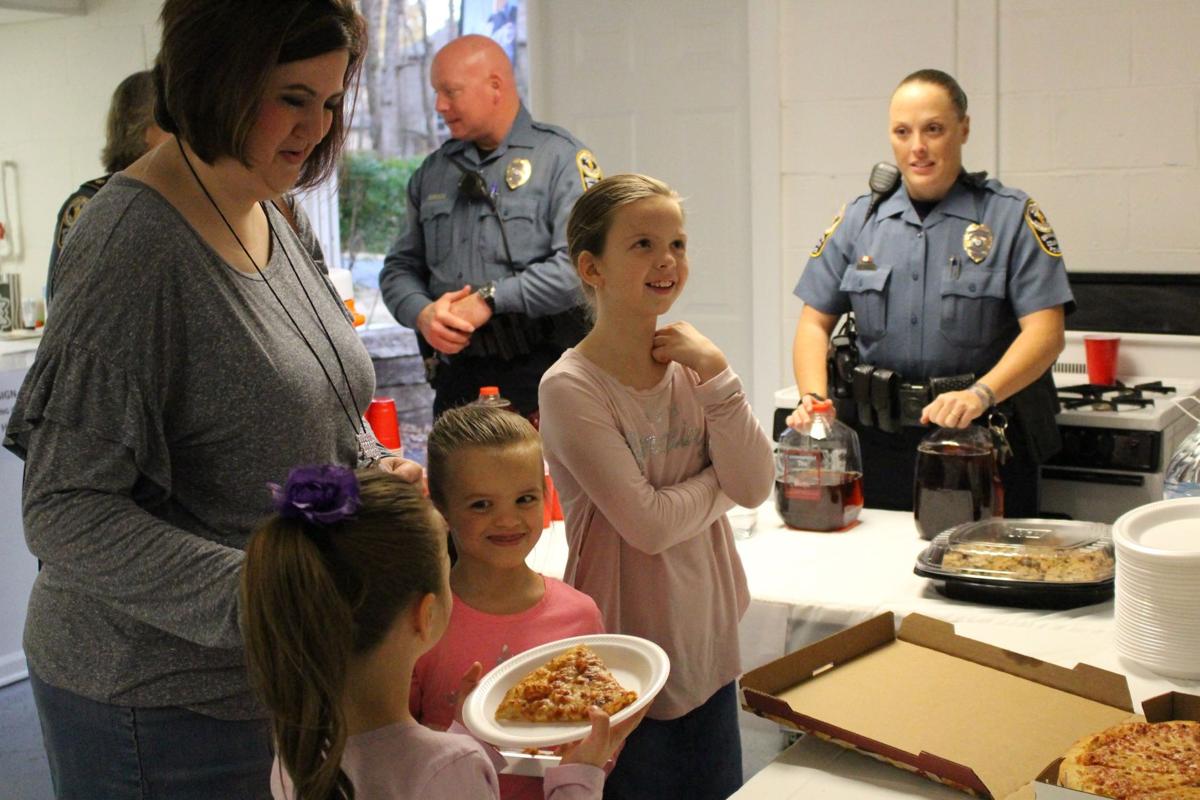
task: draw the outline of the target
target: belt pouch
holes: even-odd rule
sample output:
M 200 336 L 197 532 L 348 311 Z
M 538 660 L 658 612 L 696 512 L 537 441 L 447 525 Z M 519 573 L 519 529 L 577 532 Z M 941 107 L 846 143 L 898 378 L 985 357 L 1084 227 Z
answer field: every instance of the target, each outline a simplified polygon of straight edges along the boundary
M 874 417 L 872 409 L 871 384 L 874 367 L 866 364 L 858 364 L 853 370 L 852 389 L 853 397 L 856 405 L 860 424 L 869 427 L 874 425 Z
M 893 433 L 899 430 L 895 413 L 895 391 L 899 376 L 891 370 L 880 368 L 876 368 L 871 376 L 871 404 L 876 414 L 877 427 L 884 432 Z
M 930 390 L 926 384 L 916 383 L 900 383 L 898 390 L 900 417 L 900 425 L 905 426 L 920 426 L 923 408 L 930 402 Z

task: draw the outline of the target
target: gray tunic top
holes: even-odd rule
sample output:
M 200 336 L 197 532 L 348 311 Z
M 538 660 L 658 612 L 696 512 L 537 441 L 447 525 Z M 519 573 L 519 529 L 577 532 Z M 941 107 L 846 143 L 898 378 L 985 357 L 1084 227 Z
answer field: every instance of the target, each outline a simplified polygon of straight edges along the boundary
M 238 620 L 238 579 L 247 535 L 272 510 L 266 482 L 283 483 L 289 468 L 299 464 L 356 462 L 357 443 L 342 402 L 357 421 L 375 389 L 371 363 L 327 277 L 306 256 L 306 245 L 273 207 L 267 208 L 276 236 L 263 278 L 235 270 L 218 257 L 164 198 L 151 188 L 118 174 L 88 205 L 60 256 L 54 315 L 13 409 L 5 445 L 27 461 L 23 495 L 25 535 L 31 552 L 45 563 L 32 591 L 24 639 L 25 652 L 34 671 L 46 682 L 102 702 L 133 706 L 182 706 L 224 719 L 266 716 L 248 690 Z M 358 407 L 353 402 L 314 305 L 346 369 Z M 338 388 L 336 394 L 295 327 L 300 327 Z

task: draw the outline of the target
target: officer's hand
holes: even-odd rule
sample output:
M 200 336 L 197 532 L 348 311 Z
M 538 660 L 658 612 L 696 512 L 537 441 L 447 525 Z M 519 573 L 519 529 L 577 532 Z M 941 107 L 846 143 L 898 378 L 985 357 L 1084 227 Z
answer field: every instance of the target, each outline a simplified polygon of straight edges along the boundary
M 661 363 L 677 362 L 692 369 L 697 372 L 702 382 L 709 380 L 727 368 L 728 363 L 722 351 L 712 342 L 689 323 L 680 321 L 673 323 L 657 330 L 654 334 L 652 356 L 655 360 Z
M 451 314 L 470 323 L 476 330 L 489 321 L 493 313 L 485 300 L 476 292 L 473 291 L 466 296 L 453 302 L 450 307 Z
M 810 422 L 812 418 L 812 406 L 816 399 L 810 394 L 806 394 L 801 398 L 801 402 L 793 412 L 787 417 L 786 424 L 793 429 L 799 430 Z
M 416 483 L 422 479 L 424 475 L 423 469 L 419 463 L 397 456 L 390 456 L 379 460 L 377 464 L 378 468 L 399 478 L 408 483 Z
M 977 393 L 969 390 L 947 392 L 939 395 L 922 410 L 921 423 L 930 423 L 949 428 L 965 428 L 986 409 Z
M 428 344 L 438 351 L 448 355 L 456 354 L 470 343 L 470 335 L 476 329 L 470 322 L 456 315 L 452 310 L 453 303 L 471 294 L 472 290 L 468 285 L 458 290 L 446 293 L 422 309 L 417 318 L 417 328 Z

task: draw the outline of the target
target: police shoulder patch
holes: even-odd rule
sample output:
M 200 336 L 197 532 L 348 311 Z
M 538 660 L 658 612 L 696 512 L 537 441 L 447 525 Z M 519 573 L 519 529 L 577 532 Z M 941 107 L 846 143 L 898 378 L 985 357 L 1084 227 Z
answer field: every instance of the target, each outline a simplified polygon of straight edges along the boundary
M 603 173 L 598 163 L 590 150 L 584 149 L 580 149 L 576 155 L 576 162 L 579 172 L 583 188 L 585 191 L 590 188 L 604 178 Z
M 90 199 L 88 195 L 76 194 L 68 203 L 61 216 L 59 229 L 57 235 L 57 244 L 61 249 L 67 235 L 79 217 L 84 207 Z
M 845 204 L 837 213 L 828 227 L 823 233 L 819 240 L 810 252 L 810 257 L 817 257 L 821 255 L 826 244 L 829 239 L 843 220 L 845 212 Z
M 1043 212 L 1035 200 L 1028 198 L 1025 205 L 1024 216 L 1026 222 L 1042 250 L 1052 257 L 1061 257 L 1062 253 L 1055 233 Z

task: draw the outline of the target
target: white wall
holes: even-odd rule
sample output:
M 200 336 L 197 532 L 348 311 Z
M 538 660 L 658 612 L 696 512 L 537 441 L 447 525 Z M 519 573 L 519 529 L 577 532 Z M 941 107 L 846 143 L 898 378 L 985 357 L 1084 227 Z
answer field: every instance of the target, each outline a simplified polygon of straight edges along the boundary
M 17 203 L 19 260 L 0 262 L 3 272 L 19 271 L 26 295 L 39 292 L 44 283 L 55 217 L 62 202 L 80 183 L 104 173 L 98 156 L 104 143 L 104 121 L 113 90 L 128 73 L 147 68 L 158 48 L 157 16 L 162 0 L 88 0 L 86 15 L 0 25 L 0 154 L 0 161 L 16 162 L 19 176 Z M 7 251 L 1 242 L 0 254 Z
M 1055 227 L 1069 270 L 1200 271 L 1200 47 L 1200 3 L 1189 0 L 979 0 L 856 0 L 779 0 L 780 18 L 782 268 L 780 272 L 781 308 L 762 311 L 778 313 L 780 341 L 790 342 L 801 303 L 790 294 L 814 243 L 842 203 L 863 192 L 871 163 L 890 158 L 886 129 L 887 100 L 897 81 L 916 68 L 937 67 L 955 74 L 969 95 L 973 130 L 964 154 L 967 169 L 982 169 L 1036 197 Z M 778 383 L 792 383 L 789 363 L 779 363 Z

